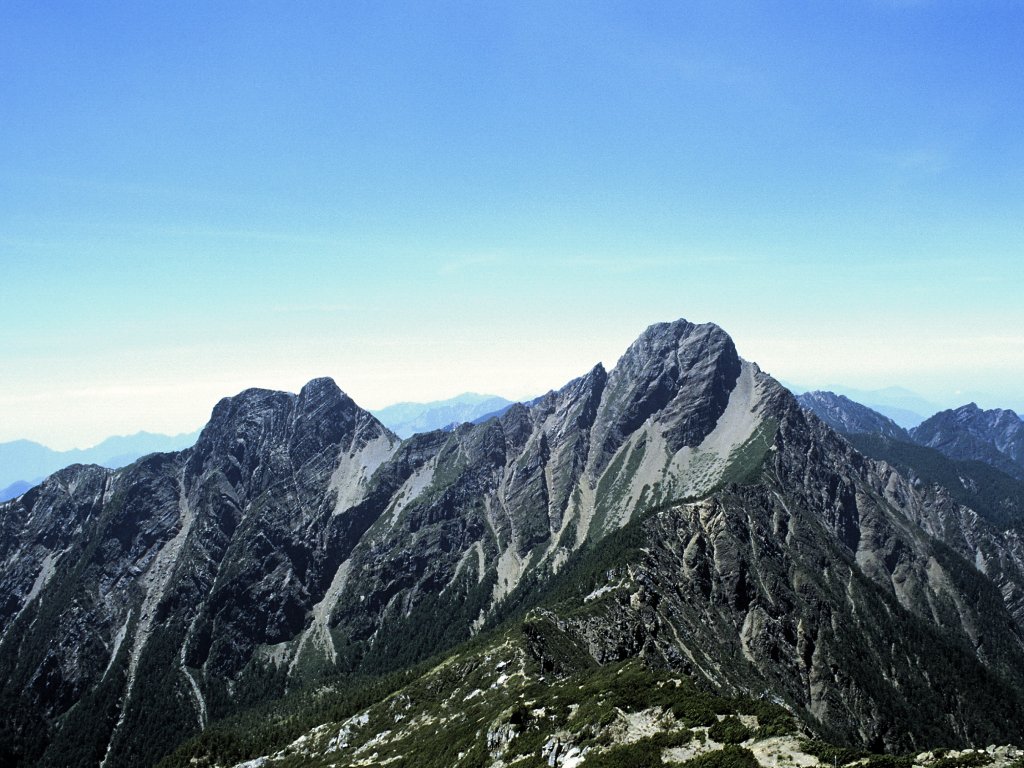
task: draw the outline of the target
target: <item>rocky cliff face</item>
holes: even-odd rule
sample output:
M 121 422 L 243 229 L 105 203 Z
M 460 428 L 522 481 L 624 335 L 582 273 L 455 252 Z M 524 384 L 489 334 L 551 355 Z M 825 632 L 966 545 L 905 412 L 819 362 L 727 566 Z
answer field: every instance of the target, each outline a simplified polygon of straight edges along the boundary
M 219 403 L 195 447 L 178 454 L 157 454 L 121 471 L 75 465 L 55 475 L 28 494 L 1 507 L 3 572 L 2 583 L 4 632 L 0 652 L 8 743 L 46 763 L 69 764 L 68 751 L 81 752 L 81 764 L 136 765 L 153 763 L 159 744 L 203 725 L 232 694 L 228 686 L 252 659 L 254 648 L 292 638 L 301 630 L 338 552 L 350 547 L 370 522 L 354 514 L 336 514 L 339 500 L 360 498 L 372 473 L 397 448 L 398 440 L 325 379 L 309 383 L 299 395 L 251 390 Z
M 700 501 L 672 506 L 643 521 L 641 545 L 626 566 L 612 573 L 607 585 L 619 598 L 566 623 L 599 660 L 608 661 L 636 654 L 654 656 L 696 672 L 736 693 L 777 695 L 817 723 L 820 732 L 838 740 L 906 751 L 942 738 L 978 742 L 996 737 L 1011 738 L 992 716 L 1005 698 L 1011 711 L 1023 713 L 1017 688 L 1022 641 L 1022 552 L 1017 534 L 995 531 L 937 489 L 915 488 L 885 465 L 862 458 L 818 422 L 794 411 L 783 415 L 760 481 L 733 486 Z M 993 557 L 972 569 L 966 562 L 980 551 Z M 982 689 L 994 695 L 981 704 L 976 697 Z
M 801 394 L 797 398 L 801 407 L 813 413 L 833 429 L 843 434 L 875 434 L 892 439 L 910 441 L 909 433 L 889 418 L 844 396 L 825 391 L 814 391 Z
M 12 764 L 147 765 L 185 737 L 239 707 L 339 673 L 392 670 L 447 647 L 541 599 L 559 578 L 593 560 L 625 531 L 640 531 L 642 546 L 610 563 L 615 582 L 587 604 L 588 618 L 566 617 L 598 658 L 651 654 L 735 690 L 775 691 L 819 727 L 851 740 L 880 744 L 924 743 L 940 731 L 966 741 L 986 732 L 976 717 L 986 692 L 1006 693 L 1008 724 L 1024 725 L 1014 686 L 1023 682 L 1021 543 L 933 489 L 914 487 L 887 466 L 866 460 L 816 419 L 805 417 L 790 394 L 739 355 L 722 329 L 680 321 L 648 328 L 609 373 L 600 367 L 527 405 L 518 405 L 487 422 L 400 440 L 326 379 L 312 381 L 297 395 L 252 389 L 218 404 L 194 448 L 175 454 L 155 455 L 119 471 L 72 466 L 0 510 L 0 684 L 5 760 Z M 922 688 L 920 679 L 946 681 L 936 690 Z
M 972 403 L 953 410 L 948 410 L 936 414 L 911 431 L 911 437 L 919 444 L 935 448 L 953 459 L 970 459 L 986 462 L 1020 479 L 1024 479 L 1024 423 L 1018 415 L 1012 411 L 1003 409 L 983 410 Z

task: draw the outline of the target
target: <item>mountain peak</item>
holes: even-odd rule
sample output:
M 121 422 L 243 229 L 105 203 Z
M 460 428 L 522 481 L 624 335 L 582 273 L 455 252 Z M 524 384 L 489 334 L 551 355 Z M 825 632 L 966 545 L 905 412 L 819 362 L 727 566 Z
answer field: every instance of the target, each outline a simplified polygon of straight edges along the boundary
M 302 467 L 315 458 L 317 463 L 329 463 L 342 445 L 348 446 L 355 440 L 363 442 L 382 436 L 389 444 L 398 440 L 373 415 L 362 409 L 327 376 L 310 380 L 297 394 L 263 389 L 247 389 L 235 396 L 222 399 L 214 408 L 209 422 L 201 434 L 192 459 L 193 471 L 214 461 L 234 485 L 244 478 L 261 478 L 253 485 L 259 488 L 263 478 L 286 466 Z
M 299 397 L 307 397 L 322 394 L 327 395 L 344 394 L 332 377 L 319 377 L 310 380 L 300 389 Z
M 697 325 L 683 319 L 672 322 L 653 324 L 643 331 L 621 356 L 613 370 L 613 375 L 629 375 L 639 373 L 641 369 L 656 368 L 675 377 L 686 372 L 686 367 L 681 365 L 684 361 L 697 360 L 702 354 L 711 355 L 730 349 L 735 354 L 732 340 L 724 330 L 712 323 Z
M 1024 424 L 1013 411 L 1002 409 L 983 410 L 974 402 L 953 409 L 937 413 L 912 430 L 911 434 L 917 443 L 940 450 L 953 459 L 971 459 L 983 461 L 1017 477 L 1024 477 Z
M 710 323 L 699 325 L 681 319 L 671 323 L 661 323 L 649 326 L 625 352 L 609 375 L 606 396 L 602 404 L 604 429 L 600 444 L 604 454 L 597 466 L 608 459 L 624 439 L 652 417 L 666 425 L 665 436 L 668 448 L 673 452 L 684 446 L 695 446 L 711 432 L 728 403 L 729 395 L 741 371 L 741 362 L 731 338 L 718 326 Z
M 301 388 L 297 398 L 296 405 L 300 412 L 308 414 L 312 417 L 316 417 L 320 414 L 329 414 L 335 411 L 337 416 L 341 416 L 342 412 L 350 414 L 355 411 L 360 411 L 358 405 L 329 377 L 319 377 L 311 380 Z
M 907 749 L 938 727 L 972 738 L 968 716 L 1002 707 L 1013 714 L 977 737 L 1020 727 L 1021 656 L 1014 629 L 1024 577 L 1000 564 L 1015 562 L 994 532 L 965 527 L 948 540 L 970 559 L 933 548 L 931 534 L 978 520 L 857 454 L 818 420 L 807 419 L 775 381 L 738 357 L 731 338 L 718 326 L 680 321 L 650 326 L 608 372 L 601 364 L 550 394 L 482 422 L 399 440 L 327 378 L 312 379 L 298 394 L 251 389 L 219 402 L 197 445 L 183 453 L 152 456 L 119 472 L 72 467 L 0 509 L 0 640 L 0 713 L 19 756 L 43 755 L 42 764 L 76 765 L 106 752 L 108 768 L 154 764 L 183 738 L 251 704 L 244 691 L 314 690 L 342 674 L 401 670 L 530 608 L 550 609 L 556 620 L 522 624 L 533 639 L 549 624 L 562 635 L 530 646 L 542 654 L 563 647 L 586 668 L 634 655 L 661 661 L 734 690 L 764 690 L 781 697 L 805 720 L 851 740 Z M 985 660 L 973 656 L 980 635 L 993 654 L 992 669 L 1009 670 L 1003 689 L 980 686 Z M 962 608 L 963 619 L 934 613 L 933 581 Z M 942 698 L 952 669 L 970 670 L 962 698 Z M 858 665 L 892 670 L 892 680 L 831 673 Z M 965 582 L 980 540 L 993 570 Z M 80 763 L 67 759 L 67 746 L 84 733 L 91 739 Z M 469 729 L 482 746 L 492 727 L 482 721 Z M 954 644 L 927 641 L 964 624 Z M 835 626 L 864 628 L 859 634 L 835 633 Z M 848 708 L 818 707 L 821 702 L 852 702 Z M 990 572 L 1004 580 L 978 588 Z
M 899 440 L 909 441 L 909 434 L 892 420 L 878 412 L 843 395 L 827 391 L 814 391 L 801 394 L 796 398 L 802 408 L 811 412 L 835 430 L 844 434 L 878 434 Z
M 683 318 L 674 321 L 656 323 L 647 327 L 630 346 L 626 354 L 634 348 L 666 349 L 679 344 L 695 334 L 704 334 L 721 336 L 728 338 L 728 334 L 720 327 L 713 323 L 695 324 Z

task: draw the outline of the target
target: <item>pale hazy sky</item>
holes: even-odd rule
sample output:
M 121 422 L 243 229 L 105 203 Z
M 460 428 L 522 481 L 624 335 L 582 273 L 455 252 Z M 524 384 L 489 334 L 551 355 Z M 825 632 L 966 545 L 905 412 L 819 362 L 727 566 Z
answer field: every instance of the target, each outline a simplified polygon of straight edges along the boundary
M 950 406 L 967 397 L 1024 411 L 1024 7 L 1020 2 L 715 2 L 703 3 L 73 3 L 5 2 L 0 9 L 0 252 L 4 289 L 0 309 L 0 441 L 25 437 L 63 449 L 138 430 L 181 432 L 199 427 L 218 398 L 254 385 L 295 391 L 312 376 L 330 375 L 363 406 L 442 398 L 470 389 L 516 397 L 538 394 L 617 356 L 650 323 L 681 317 L 723 325 L 744 355 L 778 377 L 805 385 L 904 386 Z

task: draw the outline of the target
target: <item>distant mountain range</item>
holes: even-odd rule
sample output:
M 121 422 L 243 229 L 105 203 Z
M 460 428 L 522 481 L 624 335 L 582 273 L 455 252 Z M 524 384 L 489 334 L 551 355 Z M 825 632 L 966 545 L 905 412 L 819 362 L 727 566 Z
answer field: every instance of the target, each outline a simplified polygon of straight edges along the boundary
M 834 429 L 844 434 L 872 433 L 896 439 L 911 440 L 907 431 L 892 419 L 843 395 L 825 391 L 814 391 L 801 394 L 796 398 L 801 406 L 813 412 Z
M 936 747 L 1004 745 L 1024 732 L 1024 482 L 979 461 L 950 458 L 850 399 L 822 394 L 802 402 L 739 353 L 722 328 L 679 321 L 648 327 L 609 371 L 600 364 L 535 401 L 510 405 L 499 416 L 401 438 L 326 379 L 312 380 L 298 394 L 250 389 L 220 401 L 193 447 L 149 456 L 117 472 L 94 466 L 69 466 L 0 510 L 0 765 L 129 768 L 353 766 L 653 766 L 698 756 L 690 768 L 755 768 L 790 764 L 909 768 L 914 758 L 868 758 L 862 750 L 917 754 Z M 943 418 L 942 434 L 965 433 L 1012 461 L 1018 432 L 1009 416 L 966 413 Z M 780 759 L 778 737 L 814 736 L 852 749 L 793 741 L 819 758 Z M 926 768 L 1005 768 L 974 753 L 961 763 L 944 753 Z
M 75 464 L 94 464 L 108 468 L 121 468 L 150 453 L 179 451 L 194 444 L 199 435 L 199 431 L 171 436 L 142 431 L 133 435 L 109 437 L 92 448 L 57 451 L 30 440 L 18 440 L 0 444 L 0 502 L 15 498 L 39 483 L 45 477 L 59 469 Z M 474 423 L 503 413 L 514 402 L 499 396 L 467 392 L 445 400 L 426 402 L 402 402 L 371 412 L 387 427 L 399 437 L 406 438 L 418 433 L 451 428 L 463 423 Z
M 0 502 L 15 498 L 37 484 L 45 477 L 59 469 L 75 464 L 94 464 L 108 468 L 124 467 L 148 453 L 179 451 L 194 444 L 200 431 L 172 436 L 141 431 L 133 435 L 109 437 L 91 448 L 57 451 L 30 440 L 18 440 L 0 444 Z M 503 413 L 514 402 L 499 396 L 467 392 L 445 400 L 426 402 L 402 402 L 371 412 L 387 427 L 402 439 L 414 434 L 452 428 L 462 423 L 472 423 Z
M 871 435 L 936 450 L 951 460 L 981 462 L 1020 480 L 1024 480 L 1024 422 L 1014 411 L 1006 409 L 983 410 L 973 403 L 939 412 L 907 431 L 882 414 L 845 396 L 830 392 L 815 391 L 798 395 L 798 401 L 803 408 L 812 412 L 835 430 L 847 436 Z
M 410 438 L 413 434 L 448 428 L 464 423 L 471 423 L 500 414 L 511 405 L 512 401 L 498 396 L 473 393 L 464 393 L 449 399 L 424 403 L 412 402 L 403 402 L 370 412 L 400 438 Z
M 786 382 L 785 384 L 797 397 L 814 392 L 825 392 L 831 395 L 845 397 L 851 401 L 867 407 L 889 419 L 903 429 L 910 429 L 918 425 L 930 415 L 942 410 L 942 406 L 910 390 L 895 386 L 872 390 L 866 390 L 838 385 L 831 385 L 822 389 L 814 390 L 795 384 Z
M 904 431 L 880 414 L 846 397 L 829 392 L 811 392 L 798 396 L 801 406 L 844 435 L 862 454 L 888 463 L 918 486 L 941 488 L 960 504 L 970 508 L 990 524 L 1016 537 L 1020 535 L 1024 518 L 1024 465 L 1021 461 L 1021 436 L 1024 431 L 1024 422 L 1012 411 L 1001 409 L 983 410 L 973 403 L 938 413 L 910 431 Z
M 16 497 L 56 470 L 75 463 L 94 464 L 109 468 L 123 467 L 147 453 L 177 451 L 193 445 L 200 432 L 171 436 L 142 432 L 133 435 L 110 437 L 92 448 L 57 451 L 26 439 L 0 444 L 0 502 Z M 925 422 L 925 413 L 935 413 L 929 422 L 950 411 L 939 411 L 939 406 L 908 390 L 898 387 L 870 390 L 837 387 L 835 391 L 812 391 L 797 395 L 801 405 L 813 411 L 835 429 L 846 434 L 869 433 L 910 441 L 909 430 Z M 447 399 L 427 402 L 403 402 L 369 411 L 400 438 L 441 429 L 451 429 L 463 423 L 477 423 L 501 414 L 514 403 L 501 396 L 468 392 Z M 960 458 L 988 450 L 980 447 L 967 448 L 964 442 L 977 443 L 975 436 L 957 441 Z M 1008 468 L 996 453 L 989 456 L 988 463 Z M 944 438 L 934 435 L 918 442 L 929 445 Z M 1010 411 L 984 412 L 973 406 L 980 413 L 1014 413 Z M 790 385 L 791 391 L 800 392 L 801 387 Z
M 1003 409 L 982 410 L 974 402 L 955 409 L 943 411 L 936 414 L 911 431 L 914 441 L 922 445 L 936 448 L 953 459 L 982 461 L 1009 473 L 1024 479 L 1024 423 L 1014 411 Z
M 171 436 L 142 431 L 133 435 L 111 437 L 88 449 L 74 449 L 66 451 L 57 451 L 35 442 L 27 440 L 19 440 L 0 444 L 0 502 L 16 497 L 59 469 L 75 464 L 95 464 L 108 468 L 120 468 L 149 453 L 178 451 L 193 445 L 199 435 L 199 431 Z

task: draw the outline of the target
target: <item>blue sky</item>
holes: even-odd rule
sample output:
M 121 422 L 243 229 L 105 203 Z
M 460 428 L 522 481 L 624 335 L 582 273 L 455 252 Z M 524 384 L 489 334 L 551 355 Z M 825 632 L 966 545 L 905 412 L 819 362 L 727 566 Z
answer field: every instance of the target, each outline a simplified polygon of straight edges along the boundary
M 474 390 L 520 397 L 555 388 L 600 360 L 609 365 L 647 324 L 677 318 L 717 322 L 732 334 L 742 354 L 781 378 L 810 386 L 907 387 L 950 406 L 969 394 L 988 406 L 1024 407 L 1024 45 L 1024 5 L 1018 2 L 398 3 L 12 3 L 0 7 L 0 261 L 5 288 L 0 308 L 0 441 L 24 436 L 58 447 L 90 444 L 114 432 L 192 430 L 204 422 L 217 399 L 251 385 L 296 390 L 310 377 L 327 375 L 368 408 Z

